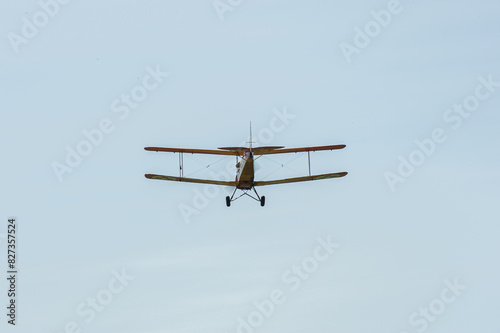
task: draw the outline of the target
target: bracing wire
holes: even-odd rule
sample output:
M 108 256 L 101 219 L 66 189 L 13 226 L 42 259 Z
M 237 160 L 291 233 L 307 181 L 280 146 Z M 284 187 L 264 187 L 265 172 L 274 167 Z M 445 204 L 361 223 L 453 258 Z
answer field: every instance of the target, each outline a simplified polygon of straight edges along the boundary
M 186 176 L 184 177 L 188 177 L 191 176 L 216 164 L 224 160 L 228 160 L 227 159 L 232 156 L 225 156 L 219 159 L 218 160 L 207 165 L 206 163 L 199 160 L 193 157 L 194 156 L 186 156 L 199 164 L 200 164 L 204 166 L 190 173 Z
M 273 171 L 262 178 L 262 180 L 264 180 L 268 177 L 280 170 L 282 169 L 280 168 L 286 168 L 294 172 L 297 172 L 298 174 L 298 171 L 293 169 L 286 165 L 289 164 L 301 157 L 305 155 L 305 153 L 296 153 L 297 156 L 295 156 L 288 161 L 283 163 L 280 163 L 275 161 L 271 159 L 266 156 L 262 155 L 267 160 L 276 164 L 280 165 L 282 167 Z

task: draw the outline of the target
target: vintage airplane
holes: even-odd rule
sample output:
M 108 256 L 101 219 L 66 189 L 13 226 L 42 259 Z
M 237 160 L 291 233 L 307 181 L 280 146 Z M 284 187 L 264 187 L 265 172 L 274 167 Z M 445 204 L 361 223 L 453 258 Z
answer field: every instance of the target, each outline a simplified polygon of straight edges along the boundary
M 260 197 L 255 188 L 256 186 L 260 186 L 289 183 L 343 177 L 349 173 L 341 172 L 316 175 L 311 175 L 310 158 L 310 152 L 341 149 L 346 148 L 345 144 L 294 148 L 285 148 L 282 146 L 270 146 L 252 147 L 251 129 L 249 147 L 221 147 L 217 150 L 205 149 L 174 148 L 154 147 L 145 147 L 144 149 L 148 151 L 163 152 L 170 152 L 179 153 L 179 165 L 180 173 L 179 177 L 150 174 L 144 176 L 149 179 L 197 183 L 219 185 L 235 187 L 231 196 L 226 196 L 226 205 L 229 207 L 232 201 L 246 195 L 260 202 L 261 206 L 265 206 L 265 196 Z M 308 152 L 309 176 L 266 181 L 257 181 L 253 178 L 255 173 L 254 166 L 254 156 L 289 153 L 295 153 L 299 152 Z M 183 153 L 196 154 L 231 155 L 236 156 L 237 160 L 236 169 L 237 167 L 236 177 L 234 181 L 229 181 L 187 178 L 183 174 Z M 243 190 L 242 194 L 235 198 L 235 194 L 238 189 Z M 256 198 L 247 192 L 252 190 L 255 192 Z

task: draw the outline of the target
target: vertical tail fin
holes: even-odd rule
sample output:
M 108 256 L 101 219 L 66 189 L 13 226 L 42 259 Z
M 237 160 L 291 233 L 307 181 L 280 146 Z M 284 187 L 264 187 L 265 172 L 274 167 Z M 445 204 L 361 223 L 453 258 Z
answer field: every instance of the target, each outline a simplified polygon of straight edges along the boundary
M 251 120 L 250 123 L 250 140 L 249 144 L 250 152 L 252 152 L 252 129 Z

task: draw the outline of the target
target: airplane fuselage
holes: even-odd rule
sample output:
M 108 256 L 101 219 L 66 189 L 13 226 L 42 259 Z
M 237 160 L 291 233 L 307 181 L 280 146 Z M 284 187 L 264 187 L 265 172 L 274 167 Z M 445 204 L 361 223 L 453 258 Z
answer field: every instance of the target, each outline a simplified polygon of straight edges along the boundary
M 243 156 L 241 160 L 236 164 L 237 170 L 236 181 L 238 182 L 237 187 L 239 189 L 243 189 L 247 190 L 252 188 L 254 184 L 254 160 L 252 152 L 246 152 Z

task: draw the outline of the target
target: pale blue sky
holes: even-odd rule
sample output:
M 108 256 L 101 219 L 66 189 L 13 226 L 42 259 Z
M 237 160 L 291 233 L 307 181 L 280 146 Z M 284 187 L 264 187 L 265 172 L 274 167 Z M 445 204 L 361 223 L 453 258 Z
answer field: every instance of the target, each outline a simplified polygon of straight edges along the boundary
M 238 332 L 240 317 L 247 320 L 257 309 L 254 303 L 269 300 L 272 290 L 283 291 L 285 299 L 253 332 L 394 333 L 427 332 L 499 332 L 498 220 L 500 88 L 492 92 L 456 131 L 442 118 L 447 109 L 473 95 L 481 77 L 500 81 L 499 58 L 500 7 L 496 1 L 400 1 L 401 12 L 348 62 L 341 49 L 342 43 L 354 44 L 356 26 L 362 29 L 373 20 L 372 11 L 386 10 L 390 1 L 236 1 L 220 0 L 235 5 L 220 18 L 211 1 L 69 1 L 15 52 L 8 36 L 22 35 L 24 17 L 31 21 L 42 9 L 37 1 L 2 1 L 0 5 L 1 37 L 0 88 L 1 214 L 0 233 L 5 233 L 8 216 L 16 216 L 19 224 L 19 303 L 17 328 L 10 327 L 2 314 L 1 332 L 63 332 L 73 321 L 82 332 L 135 333 L 200 332 Z M 255 136 L 271 126 L 277 113 L 285 111 L 295 116 L 268 144 L 288 147 L 345 143 L 345 150 L 312 154 L 314 173 L 349 171 L 346 178 L 259 188 L 267 198 L 264 209 L 247 197 L 226 208 L 224 187 L 187 221 L 179 209 L 193 205 L 196 195 L 214 188 L 195 184 L 149 181 L 143 175 L 150 172 L 177 175 L 177 155 L 145 152 L 143 146 L 207 148 L 238 145 L 248 140 L 248 122 L 252 121 Z M 383 174 L 397 172 L 400 156 L 407 158 L 418 148 L 413 141 L 428 139 L 435 128 L 442 128 L 448 138 L 393 192 Z M 52 169 L 53 162 L 65 163 L 67 145 L 74 150 L 85 138 L 81 131 L 96 128 L 103 119 L 109 119 L 114 127 L 79 165 L 60 182 Z M 282 276 L 314 254 L 319 239 L 330 238 L 341 245 L 294 291 Z M 113 102 L 140 87 L 149 70 L 169 72 L 125 118 L 112 111 Z M 122 269 L 135 278 L 91 319 L 76 311 L 88 298 L 106 295 Z M 276 165 L 295 157 L 288 155 L 260 161 L 257 177 L 280 178 L 295 172 L 308 173 L 305 155 L 279 171 Z M 418 314 L 420 308 L 440 305 L 447 280 L 467 287 L 431 321 Z M 195 156 L 184 161 L 193 172 L 220 158 Z M 215 172 L 224 170 L 231 157 L 209 168 Z M 7 303 L 5 280 L 1 285 L 1 304 Z M 207 169 L 192 176 L 210 176 Z

